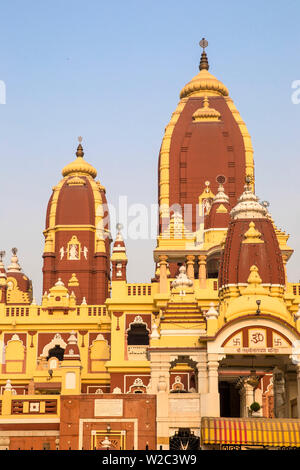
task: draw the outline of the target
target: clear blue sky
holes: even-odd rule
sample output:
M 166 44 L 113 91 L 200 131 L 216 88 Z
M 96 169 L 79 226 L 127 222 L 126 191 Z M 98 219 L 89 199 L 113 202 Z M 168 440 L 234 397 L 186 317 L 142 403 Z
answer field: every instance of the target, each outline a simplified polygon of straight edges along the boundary
M 300 211 L 299 207 L 300 183 L 299 142 L 300 106 L 292 103 L 292 82 L 300 79 L 299 21 L 300 5 L 299 0 L 242 2 L 236 1 L 193 2 L 172 0 L 150 1 L 55 0 L 51 2 L 11 0 L 1 3 L 0 54 L 0 79 L 7 84 L 7 103 L 0 106 L 0 147 L 1 161 L 0 248 L 9 252 L 12 246 L 18 247 L 20 261 L 25 272 L 33 279 L 36 298 L 40 298 L 44 222 L 47 202 L 53 186 L 60 180 L 62 167 L 73 159 L 78 135 L 82 135 L 86 159 L 96 167 L 101 181 L 106 186 L 109 202 L 116 203 L 118 195 L 127 195 L 130 202 L 140 202 L 148 205 L 157 200 L 157 160 L 164 129 L 177 105 L 181 88 L 197 73 L 200 54 L 199 41 L 204 35 L 209 41 L 208 54 L 211 72 L 225 83 L 252 136 L 256 169 L 256 192 L 263 199 L 270 201 L 270 210 L 277 225 L 291 234 L 289 243 L 295 250 L 288 269 L 290 281 L 300 279 Z M 146 282 L 153 274 L 152 241 L 128 241 L 129 267 L 129 282 Z

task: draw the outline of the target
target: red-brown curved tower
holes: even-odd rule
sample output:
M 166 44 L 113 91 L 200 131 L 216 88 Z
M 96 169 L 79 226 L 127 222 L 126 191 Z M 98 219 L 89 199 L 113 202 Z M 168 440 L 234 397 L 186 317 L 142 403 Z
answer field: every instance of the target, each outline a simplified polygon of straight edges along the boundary
M 246 127 L 233 103 L 226 86 L 208 72 L 208 63 L 205 51 L 203 50 L 198 74 L 183 88 L 180 94 L 180 101 L 166 129 L 159 154 L 159 200 L 161 220 L 168 216 L 169 208 L 180 206 L 185 216 L 185 225 L 191 230 L 197 230 L 197 215 L 201 215 L 201 208 L 197 207 L 199 203 L 199 198 L 205 187 L 205 183 L 209 180 L 212 193 L 216 194 L 219 184 L 224 184 L 225 191 L 229 198 L 229 203 L 233 207 L 243 190 L 246 174 L 254 184 L 253 151 L 249 134 Z M 163 229 L 160 223 L 160 234 Z
M 103 304 L 108 295 L 108 286 L 110 274 L 110 251 L 109 224 L 105 188 L 95 179 L 97 172 L 92 166 L 83 159 L 84 153 L 80 142 L 77 149 L 76 159 L 62 170 L 63 179 L 54 188 L 48 204 L 46 218 L 45 241 L 43 273 L 43 292 L 48 291 L 54 285 L 58 278 L 61 278 L 67 288 L 75 293 L 77 304 L 86 301 L 88 305 L 97 304 Z

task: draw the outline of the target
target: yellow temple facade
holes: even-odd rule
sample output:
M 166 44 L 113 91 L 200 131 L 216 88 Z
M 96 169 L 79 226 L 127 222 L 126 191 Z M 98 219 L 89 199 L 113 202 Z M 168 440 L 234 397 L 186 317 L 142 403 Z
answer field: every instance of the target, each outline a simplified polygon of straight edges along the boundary
M 154 277 L 147 283 L 128 283 L 126 274 L 127 258 L 125 241 L 120 226 L 115 240 L 111 240 L 106 188 L 96 179 L 97 171 L 85 160 L 80 138 L 75 160 L 63 168 L 61 181 L 54 187 L 47 207 L 43 273 L 43 294 L 40 306 L 34 300 L 31 282 L 22 271 L 17 251 L 13 248 L 10 266 L 4 267 L 4 252 L 0 252 L 0 349 L 1 359 L 0 386 L 0 449 L 170 449 L 283 448 L 300 447 L 300 284 L 287 282 L 286 265 L 293 251 L 288 245 L 288 235 L 277 227 L 266 204 L 261 203 L 255 193 L 253 150 L 249 133 L 225 85 L 210 73 L 204 41 L 199 73 L 181 90 L 179 102 L 165 130 L 159 157 L 159 226 L 154 258 Z

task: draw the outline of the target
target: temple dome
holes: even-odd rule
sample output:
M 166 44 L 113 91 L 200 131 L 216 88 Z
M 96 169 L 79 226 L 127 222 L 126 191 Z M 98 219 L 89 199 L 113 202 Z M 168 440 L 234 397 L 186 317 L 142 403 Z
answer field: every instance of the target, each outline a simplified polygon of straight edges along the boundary
M 285 285 L 285 274 L 282 256 L 272 221 L 266 215 L 266 210 L 262 205 L 258 203 L 258 198 L 246 184 L 245 189 L 236 206 L 231 211 L 231 219 L 228 230 L 219 273 L 219 284 L 220 288 L 225 286 L 234 284 L 247 283 L 251 266 L 255 265 L 258 269 L 263 284 Z
M 195 94 L 201 91 L 202 92 L 206 91 L 215 93 L 216 94 L 224 96 L 228 96 L 229 94 L 227 87 L 207 70 L 203 69 L 197 75 L 193 77 L 191 81 L 186 84 L 180 93 L 180 99 L 185 98 Z
M 244 191 L 240 197 L 237 204 L 231 211 L 231 215 L 233 219 L 248 218 L 263 218 L 267 216 L 267 209 L 263 205 L 258 202 L 258 198 L 253 192 L 250 186 L 247 183 L 244 188 Z
M 12 255 L 10 264 L 6 270 L 7 285 L 8 289 L 7 294 L 7 302 L 10 303 L 16 302 L 22 304 L 30 304 L 32 300 L 32 282 L 23 272 L 18 259 L 17 252 L 17 248 L 12 248 Z
M 62 171 L 62 174 L 64 177 L 70 175 L 83 174 L 92 176 L 94 179 L 97 175 L 97 172 L 95 168 L 90 164 L 83 159 L 84 154 L 83 149 L 81 144 L 81 140 L 79 140 L 79 144 L 77 148 L 76 156 L 77 158 L 72 162 L 65 166 Z

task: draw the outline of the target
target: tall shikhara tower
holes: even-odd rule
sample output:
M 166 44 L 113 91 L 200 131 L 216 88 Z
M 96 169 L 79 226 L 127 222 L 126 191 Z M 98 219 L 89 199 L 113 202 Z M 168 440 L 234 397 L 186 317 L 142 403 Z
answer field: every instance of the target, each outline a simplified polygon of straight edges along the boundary
M 95 178 L 97 174 L 97 170 L 84 160 L 84 152 L 80 141 L 77 150 L 75 160 L 62 169 L 63 179 L 53 188 L 53 192 L 48 204 L 46 219 L 45 240 L 43 274 L 43 292 L 48 291 L 59 278 L 75 295 L 78 303 L 84 301 L 90 304 L 103 304 L 108 295 L 108 287 L 110 267 L 110 253 L 109 249 L 110 241 L 108 229 L 108 216 L 105 189 Z
M 178 205 L 183 209 L 185 204 L 189 206 L 185 211 L 192 211 L 189 220 L 189 230 L 196 230 L 196 220 L 199 215 L 196 211 L 196 206 L 201 202 L 200 197 L 208 181 L 211 193 L 216 194 L 220 182 L 224 185 L 231 207 L 235 204 L 243 190 L 246 174 L 254 183 L 254 173 L 253 152 L 250 135 L 224 84 L 208 72 L 209 66 L 205 49 L 207 42 L 203 39 L 200 43 L 203 49 L 199 68 L 200 72 L 181 90 L 179 103 L 166 129 L 162 143 L 159 158 L 159 204 L 161 208 L 161 220 L 168 215 L 168 208 Z
M 217 277 L 222 241 L 228 227 L 230 210 L 236 203 L 244 188 L 245 178 L 254 190 L 254 173 L 253 150 L 249 133 L 224 84 L 209 72 L 209 66 L 205 49 L 209 43 L 203 38 L 199 43 L 203 49 L 199 66 L 199 73 L 180 91 L 180 101 L 166 128 L 159 155 L 159 170 L 158 191 L 160 212 L 158 245 L 155 251 L 155 261 L 159 263 L 159 254 L 167 255 L 172 278 L 178 273 L 178 264 L 184 263 L 187 252 L 183 253 L 183 247 L 190 250 L 190 256 L 202 256 L 199 267 L 197 259 L 194 269 L 197 276 L 206 277 L 206 265 L 208 261 L 209 276 Z M 174 230 L 174 223 L 183 236 L 176 236 L 177 240 L 172 242 L 174 234 L 169 236 L 170 230 Z M 207 253 L 208 243 L 215 248 L 213 253 Z M 195 258 L 190 258 L 189 265 L 191 267 Z M 191 241 L 179 243 L 179 238 Z M 190 243 L 195 238 L 197 243 Z M 166 247 L 168 237 L 170 241 Z

